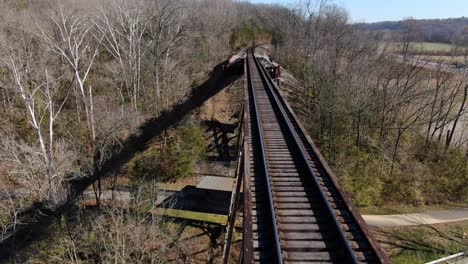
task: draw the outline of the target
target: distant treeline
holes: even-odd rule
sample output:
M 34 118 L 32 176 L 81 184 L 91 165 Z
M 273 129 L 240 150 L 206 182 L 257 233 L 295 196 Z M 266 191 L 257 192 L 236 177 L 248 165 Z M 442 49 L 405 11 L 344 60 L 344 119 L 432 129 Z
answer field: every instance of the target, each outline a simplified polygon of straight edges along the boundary
M 397 40 L 403 31 L 410 30 L 414 31 L 415 35 L 417 41 L 436 42 L 458 44 L 468 44 L 468 18 L 464 17 L 460 18 L 440 19 L 424 19 L 420 20 L 414 19 L 408 19 L 401 21 L 388 21 L 373 23 L 359 23 L 357 26 L 364 29 L 383 33 L 385 38 L 389 40 Z

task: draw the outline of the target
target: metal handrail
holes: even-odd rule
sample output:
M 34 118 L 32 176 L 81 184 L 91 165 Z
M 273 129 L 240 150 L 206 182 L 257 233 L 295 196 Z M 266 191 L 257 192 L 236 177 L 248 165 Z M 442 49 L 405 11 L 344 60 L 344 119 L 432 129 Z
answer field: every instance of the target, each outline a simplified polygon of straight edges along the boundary
M 241 147 L 244 143 L 245 139 L 244 134 L 243 124 L 244 120 L 244 105 L 242 108 L 242 113 L 238 128 L 239 134 L 237 145 L 238 152 L 237 159 L 237 163 L 234 183 L 233 188 L 231 195 L 231 199 L 226 228 L 226 232 L 225 237 L 223 249 L 223 264 L 227 264 L 229 259 L 229 255 L 231 244 L 233 231 L 233 227 L 235 223 L 235 219 L 237 210 L 237 203 L 238 203 L 243 173 L 242 169 L 244 158 L 244 153 Z
M 452 260 L 462 257 L 468 257 L 468 250 L 466 250 L 466 251 L 455 254 L 448 256 L 432 261 L 425 263 L 426 264 L 432 264 L 447 263 Z

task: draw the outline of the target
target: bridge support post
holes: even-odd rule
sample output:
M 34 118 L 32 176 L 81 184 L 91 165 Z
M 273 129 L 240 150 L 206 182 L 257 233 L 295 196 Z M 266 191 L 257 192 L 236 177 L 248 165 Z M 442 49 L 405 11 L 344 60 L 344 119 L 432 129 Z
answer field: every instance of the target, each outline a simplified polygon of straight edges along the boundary
M 242 108 L 242 115 L 239 126 L 239 139 L 237 143 L 238 151 L 237 163 L 234 183 L 234 187 L 231 195 L 231 199 L 226 228 L 226 232 L 224 241 L 223 252 L 223 264 L 228 264 L 230 250 L 235 222 L 238 206 L 240 195 L 240 189 L 242 185 L 244 159 L 243 155 L 244 133 L 243 127 L 244 117 L 244 112 Z

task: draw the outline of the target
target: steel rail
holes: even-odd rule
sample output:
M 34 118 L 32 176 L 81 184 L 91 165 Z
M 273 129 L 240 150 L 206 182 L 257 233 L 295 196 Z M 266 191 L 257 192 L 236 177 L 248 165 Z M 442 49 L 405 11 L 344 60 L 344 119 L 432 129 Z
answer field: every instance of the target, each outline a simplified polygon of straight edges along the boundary
M 319 178 L 330 181 L 331 183 L 330 187 L 336 188 L 337 195 L 338 199 L 343 203 L 349 213 L 349 220 L 352 221 L 351 225 L 355 225 L 358 231 L 362 233 L 362 240 L 368 244 L 369 250 L 373 252 L 374 256 L 378 258 L 380 263 L 391 263 L 390 259 L 383 249 L 378 244 L 361 215 L 358 212 L 347 195 L 340 188 L 335 175 L 328 165 L 319 151 L 305 131 L 305 129 L 292 109 L 280 93 L 278 88 L 271 79 L 269 80 L 272 84 L 272 89 L 286 111 L 300 139 L 303 144 L 304 150 L 309 156 L 311 160 L 315 158 L 318 166 L 322 168 L 324 175 L 319 175 Z M 368 257 L 373 258 L 369 255 Z M 359 252 L 355 250 L 356 253 Z
M 251 74 L 251 68 L 249 62 L 249 53 L 246 57 L 247 63 L 247 70 L 249 85 L 250 86 L 249 93 L 251 94 L 253 103 L 256 128 L 258 132 L 259 138 L 260 151 L 262 160 L 262 169 L 265 177 L 268 194 L 268 201 L 270 209 L 270 215 L 274 231 L 273 229 L 275 238 L 276 254 L 277 263 L 283 264 L 283 260 L 282 256 L 279 236 L 275 211 L 273 197 L 271 187 L 271 179 L 270 179 L 266 156 L 263 131 L 257 105 L 257 99 L 254 91 L 253 90 L 254 87 Z M 254 49 L 251 49 L 250 51 L 255 64 L 256 64 L 256 59 L 254 55 Z M 261 77 L 261 71 L 257 66 L 257 69 Z
M 323 191 L 311 166 L 302 147 L 293 127 L 283 106 L 279 101 L 277 96 L 272 88 L 273 84 L 271 79 L 263 66 L 260 62 L 254 55 L 254 50 L 252 50 L 252 55 L 254 59 L 256 65 L 260 72 L 260 76 L 268 89 L 265 90 L 272 96 L 273 100 L 269 100 L 280 112 L 280 117 L 286 125 L 288 134 L 292 137 L 294 144 L 298 151 L 299 156 L 304 164 L 305 164 L 308 171 L 313 178 L 313 182 L 319 193 L 329 217 L 330 217 L 335 228 L 335 232 L 337 233 L 349 262 L 347 263 L 358 263 L 358 261 L 351 246 L 338 221 L 334 212 L 330 205 L 326 196 Z M 279 242 L 279 239 L 276 241 Z

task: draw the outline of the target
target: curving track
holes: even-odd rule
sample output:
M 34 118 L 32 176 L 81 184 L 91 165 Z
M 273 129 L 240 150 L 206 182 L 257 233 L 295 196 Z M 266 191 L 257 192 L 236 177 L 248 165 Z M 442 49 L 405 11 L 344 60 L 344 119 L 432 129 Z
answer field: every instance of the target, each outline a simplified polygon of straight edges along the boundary
M 254 55 L 252 49 L 247 52 L 245 66 L 246 86 L 245 129 L 246 133 L 244 179 L 244 244 L 243 263 L 389 263 L 388 258 L 375 243 L 360 215 L 355 212 L 345 195 L 339 188 L 332 173 L 313 144 L 307 137 L 288 105 L 282 98 L 261 63 Z

